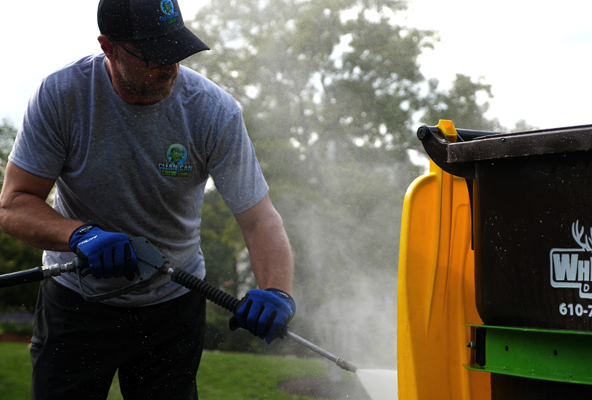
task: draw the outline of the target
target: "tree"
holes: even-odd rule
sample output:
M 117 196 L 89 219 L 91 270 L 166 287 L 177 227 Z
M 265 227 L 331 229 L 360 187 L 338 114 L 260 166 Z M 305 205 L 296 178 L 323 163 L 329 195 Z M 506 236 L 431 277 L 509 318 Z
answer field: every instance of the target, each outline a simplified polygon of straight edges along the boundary
M 238 295 L 238 285 L 241 280 L 236 265 L 245 246 L 239 227 L 229 210 L 224 204 L 221 197 L 217 191 L 211 189 L 205 196 L 202 212 L 202 226 L 201 230 L 202 250 L 212 262 L 211 268 L 208 269 L 208 282 L 218 287 L 223 287 L 234 296 Z
M 462 74 L 457 74 L 451 88 L 448 92 L 438 90 L 439 81 L 432 79 L 428 81 L 428 95 L 423 100 L 425 111 L 421 120 L 428 125 L 434 125 L 441 119 L 452 120 L 457 128 L 493 132 L 517 132 L 538 129 L 534 126 L 530 125 L 524 120 L 518 120 L 512 130 L 502 126 L 497 118 L 489 119 L 485 116 L 489 109 L 489 104 L 487 100 L 493 98 L 492 88 L 482 77 L 475 81 L 470 77 Z
M 42 251 L 31 247 L 8 235 L 0 230 L 0 275 L 37 267 L 41 265 L 41 259 Z M 37 282 L 6 288 L 0 289 L 0 313 L 4 312 L 27 311 L 31 312 L 35 310 L 36 301 L 39 283 Z
M 538 127 L 528 124 L 524 119 L 520 119 L 522 120 L 518 120 L 515 124 L 515 126 L 512 130 L 512 132 L 519 132 L 535 130 L 539 129 Z
M 3 181 L 5 169 L 9 154 L 12 148 L 17 131 L 11 123 L 7 119 L 3 119 L 0 123 L 0 186 Z
M 429 86 L 428 97 L 424 100 L 426 108 L 423 120 L 434 125 L 441 119 L 445 119 L 452 120 L 457 128 L 495 132 L 502 132 L 507 130 L 502 127 L 497 119 L 488 120 L 485 115 L 489 108 L 489 103 L 484 99 L 480 102 L 480 97 L 488 99 L 493 97 L 491 85 L 484 83 L 482 77 L 475 82 L 469 77 L 458 73 L 449 92 L 443 92 L 438 90 L 438 81 L 434 79 L 429 81 Z
M 0 231 L 0 275 L 17 271 L 36 267 L 41 265 L 41 250 L 35 249 Z M 23 310 L 32 311 L 35 309 L 36 299 L 39 283 L 33 283 L 0 290 L 0 312 L 5 311 Z M 0 126 L 0 169 L 1 181 L 3 181 L 4 173 L 8 157 L 13 144 L 17 131 L 7 120 L 3 120 Z
M 347 0 L 300 1 L 280 0 L 269 2 L 254 0 L 223 0 L 204 6 L 193 23 L 194 29 L 212 48 L 211 52 L 198 54 L 185 64 L 201 72 L 230 92 L 242 105 L 255 141 L 282 141 L 282 146 L 291 143 L 299 149 L 291 156 L 310 155 L 311 149 L 327 146 L 332 140 L 338 143 L 338 155 L 356 151 L 360 146 L 399 149 L 412 140 L 409 136 L 413 114 L 419 107 L 419 84 L 423 79 L 416 61 L 423 48 L 433 47 L 433 33 L 399 26 L 393 23 L 394 14 L 405 7 L 405 2 L 383 0 L 369 1 Z M 389 155 L 405 160 L 405 152 Z
M 298 313 L 293 326 L 318 343 L 332 343 L 347 357 L 382 359 L 386 363 L 393 362 L 395 349 L 396 275 L 401 205 L 406 188 L 419 173 L 419 168 L 409 161 L 408 150 L 422 147 L 415 135 L 417 114 L 433 118 L 441 111 L 455 108 L 465 116 L 482 117 L 487 107 L 478 105 L 477 93 L 491 90 L 483 83 L 460 78 L 451 92 L 439 91 L 436 82 L 431 83 L 429 95 L 422 95 L 426 85 L 416 60 L 424 49 L 434 47 L 435 33 L 398 25 L 398 12 L 406 7 L 405 1 L 381 0 L 220 0 L 204 5 L 190 26 L 213 50 L 189 58 L 183 64 L 202 73 L 233 95 L 239 103 L 265 175 L 271 187 L 270 196 L 282 216 L 292 244 L 297 268 L 295 291 Z M 237 249 L 221 241 L 225 228 L 211 224 L 214 234 L 204 237 L 204 241 L 213 240 L 236 256 Z M 218 208 L 205 204 L 204 224 L 214 220 L 205 215 Z M 372 349 L 357 347 L 353 343 L 371 345 Z M 216 257 L 208 264 L 216 266 Z
M 271 189 L 270 196 L 283 217 L 293 247 L 297 269 L 296 297 L 299 311 L 295 326 L 324 342 L 340 336 L 340 329 L 307 329 L 323 318 L 335 325 L 331 315 L 315 313 L 320 304 L 340 304 L 339 308 L 351 305 L 363 314 L 362 300 L 371 279 L 390 293 L 388 299 L 394 299 L 396 291 L 396 268 L 399 212 L 404 190 L 419 171 L 408 160 L 406 149 L 414 146 L 412 116 L 421 107 L 419 83 L 423 80 L 416 59 L 423 49 L 433 45 L 432 33 L 394 25 L 395 13 L 406 5 L 398 1 L 293 1 L 223 0 L 204 6 L 191 26 L 213 50 L 188 59 L 185 64 L 199 71 L 231 93 L 241 105 L 247 126 Z M 213 210 L 206 200 L 204 207 L 204 247 L 212 239 L 222 246 L 222 228 L 209 223 L 206 214 Z M 384 308 L 386 313 L 395 314 L 393 301 Z M 214 267 L 219 259 L 215 257 L 207 264 Z M 229 252 L 236 254 L 236 248 L 226 247 Z M 383 306 L 385 302 L 378 296 L 376 300 Z M 204 250 L 207 258 L 215 253 Z M 211 235 L 210 227 L 219 233 Z

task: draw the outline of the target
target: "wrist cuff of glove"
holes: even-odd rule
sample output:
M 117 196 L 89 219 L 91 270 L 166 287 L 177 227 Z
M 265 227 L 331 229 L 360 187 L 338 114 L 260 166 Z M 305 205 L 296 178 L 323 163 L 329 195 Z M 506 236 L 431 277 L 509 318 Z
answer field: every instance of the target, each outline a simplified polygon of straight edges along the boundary
M 284 291 L 279 289 L 273 288 L 267 288 L 269 289 L 265 289 L 265 291 L 269 291 L 274 292 L 279 294 L 288 300 L 292 300 L 294 303 L 294 300 L 291 295 Z
M 75 234 L 83 234 L 95 227 L 100 228 L 98 225 L 90 224 L 85 224 L 75 229 L 71 234 L 68 241 L 70 247 L 72 251 L 76 253 L 76 248 L 73 248 L 72 244 L 72 240 Z

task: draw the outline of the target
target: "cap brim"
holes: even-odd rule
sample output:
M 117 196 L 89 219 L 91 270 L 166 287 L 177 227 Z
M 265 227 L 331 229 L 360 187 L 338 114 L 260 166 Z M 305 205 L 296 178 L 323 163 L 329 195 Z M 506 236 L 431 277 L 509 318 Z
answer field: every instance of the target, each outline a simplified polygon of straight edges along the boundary
M 194 54 L 204 50 L 209 50 L 210 48 L 185 26 L 183 28 L 175 32 L 155 38 L 131 41 L 143 56 L 158 64 L 164 65 L 168 65 L 176 63 Z

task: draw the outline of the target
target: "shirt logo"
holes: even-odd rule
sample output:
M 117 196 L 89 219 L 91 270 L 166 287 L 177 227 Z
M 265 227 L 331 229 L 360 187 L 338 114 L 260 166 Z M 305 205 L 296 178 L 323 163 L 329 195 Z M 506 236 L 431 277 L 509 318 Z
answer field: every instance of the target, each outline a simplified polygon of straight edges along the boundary
M 169 25 L 177 21 L 176 18 L 180 15 L 178 11 L 175 10 L 175 8 L 174 4 L 172 0 L 162 0 L 160 4 L 161 11 L 166 15 L 160 17 L 160 21 L 163 22 L 168 21 Z
M 187 177 L 194 169 L 194 165 L 186 165 L 185 163 L 188 157 L 188 152 L 185 146 L 180 143 L 174 143 L 169 146 L 166 153 L 167 163 L 158 163 L 158 168 L 161 172 L 161 176 L 182 177 Z

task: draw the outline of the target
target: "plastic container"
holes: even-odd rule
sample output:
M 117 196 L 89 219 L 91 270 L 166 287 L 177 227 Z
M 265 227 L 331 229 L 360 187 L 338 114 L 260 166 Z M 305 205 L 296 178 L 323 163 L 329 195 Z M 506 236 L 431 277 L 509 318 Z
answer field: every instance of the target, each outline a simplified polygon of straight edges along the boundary
M 475 252 L 475 291 L 477 311 L 485 324 L 554 329 L 592 330 L 592 125 L 506 134 L 458 130 L 459 141 L 452 143 L 438 128 L 423 126 L 418 131 L 418 136 L 431 159 L 446 172 L 467 179 L 472 206 L 473 244 Z

